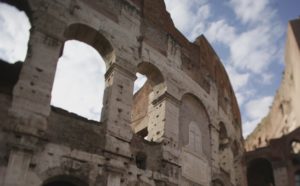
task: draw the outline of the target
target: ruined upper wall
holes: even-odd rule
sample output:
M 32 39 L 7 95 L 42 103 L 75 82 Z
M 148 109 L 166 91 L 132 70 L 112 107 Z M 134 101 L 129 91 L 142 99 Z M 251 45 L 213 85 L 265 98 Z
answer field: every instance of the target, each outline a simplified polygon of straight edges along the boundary
M 74 0 L 62 1 L 28 0 L 20 1 L 16 0 L 11 2 L 22 2 L 30 8 L 28 15 L 32 15 L 31 21 L 32 25 L 28 53 L 20 73 L 19 79 L 12 92 L 12 100 L 6 99 L 4 110 L 9 110 L 10 119 L 5 116 L 3 125 L 9 128 L 14 144 L 27 142 L 26 147 L 31 148 L 15 162 L 24 162 L 23 157 L 28 164 L 21 167 L 35 165 L 33 169 L 22 170 L 22 174 L 33 175 L 40 184 L 52 176 L 46 173 L 54 168 L 61 174 L 69 174 L 74 172 L 89 183 L 103 182 L 107 185 L 134 185 L 129 182 L 152 185 L 208 185 L 221 182 L 225 185 L 244 185 L 243 166 L 243 143 L 239 109 L 226 71 L 215 52 L 204 36 L 200 36 L 191 44 L 175 27 L 166 8 L 163 0 Z M 50 103 L 57 62 L 61 56 L 64 43 L 69 40 L 78 40 L 94 47 L 104 59 L 106 66 L 105 83 L 101 123 L 90 122 L 58 109 L 51 109 Z M 146 75 L 149 82 L 135 95 L 133 89 L 137 72 Z M 18 181 L 20 186 L 32 180 L 30 176 L 25 181 L 8 178 L 16 177 L 13 171 L 8 174 L 2 174 L 1 170 L 6 170 L 7 164 L 0 168 L 0 175 L 10 182 Z M 146 139 L 138 134 L 140 130 L 144 136 L 145 128 L 148 133 Z M 5 150 L 11 162 L 15 156 Z M 82 168 L 77 169 L 78 161 Z M 77 154 L 78 149 L 83 152 Z M 31 160 L 36 161 L 32 165 Z
M 300 126 L 300 103 L 299 99 L 300 91 L 300 73 L 299 75 L 300 67 L 300 20 L 296 19 L 289 22 L 287 34 L 285 57 L 285 63 L 286 65 L 282 81 L 274 99 L 272 106 L 269 113 L 261 122 L 254 131 L 254 132 L 247 137 L 245 145 L 248 151 L 256 149 L 256 148 L 265 146 L 269 143 L 270 139 L 278 138 L 289 133 L 293 131 Z
M 208 93 L 210 93 L 211 88 L 216 87 L 219 95 L 218 100 L 219 107 L 221 107 L 226 114 L 232 114 L 237 125 L 241 125 L 240 113 L 236 98 L 226 71 L 222 63 L 214 50 L 203 35 L 198 37 L 193 43 L 189 42 L 185 36 L 177 30 L 168 12 L 167 11 L 163 0 L 158 0 L 154 1 L 150 0 L 140 0 L 138 4 L 142 6 L 143 23 L 141 29 L 143 36 L 143 40 L 166 56 L 168 55 L 168 40 L 171 40 L 177 43 L 180 47 L 181 61 L 180 68 L 195 81 Z

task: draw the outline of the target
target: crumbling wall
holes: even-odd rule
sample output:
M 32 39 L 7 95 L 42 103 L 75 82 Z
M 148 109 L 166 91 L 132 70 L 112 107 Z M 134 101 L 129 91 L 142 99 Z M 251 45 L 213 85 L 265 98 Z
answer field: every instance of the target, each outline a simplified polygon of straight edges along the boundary
M 209 185 L 213 184 L 234 185 L 245 185 L 245 177 L 242 160 L 243 155 L 240 113 L 228 76 L 220 60 L 204 36 L 198 37 L 194 43 L 189 42 L 175 27 L 165 6 L 163 0 L 108 0 L 99 1 L 87 0 L 56 1 L 24 0 L 26 13 L 31 16 L 32 29 L 29 43 L 30 49 L 19 75 L 19 79 L 10 91 L 11 95 L 1 101 L 1 108 L 6 114 L 2 115 L 1 132 L 5 137 L 1 141 L 0 156 L 0 183 L 5 186 L 38 185 L 46 185 L 52 181 L 65 181 L 72 184 L 97 185 Z M 51 108 L 50 103 L 52 86 L 58 60 L 65 42 L 71 39 L 79 40 L 94 47 L 104 59 L 107 69 L 105 76 L 105 87 L 101 122 L 92 122 L 56 108 Z M 132 92 L 137 71 L 147 76 L 148 82 L 135 96 Z M 219 151 L 221 130 L 219 122 L 224 123 L 228 136 L 227 150 L 232 153 L 223 154 Z M 136 133 L 147 128 L 148 140 Z M 221 159 L 233 161 L 223 167 Z M 8 1 L 19 9 L 18 1 Z
M 299 53 L 300 40 L 299 31 L 300 27 L 300 23 L 299 19 L 288 22 L 289 24 L 287 34 L 285 57 L 285 65 L 286 65 L 281 84 L 276 94 L 271 108 L 268 114 L 258 125 L 254 132 L 247 137 L 246 141 L 245 146 L 248 151 L 255 150 L 256 148 L 263 147 L 268 145 L 270 140 L 275 138 L 279 138 L 290 133 L 300 126 L 300 108 L 299 99 L 300 91 L 299 87 L 300 81 L 300 77 L 299 73 L 300 67 L 300 51 Z

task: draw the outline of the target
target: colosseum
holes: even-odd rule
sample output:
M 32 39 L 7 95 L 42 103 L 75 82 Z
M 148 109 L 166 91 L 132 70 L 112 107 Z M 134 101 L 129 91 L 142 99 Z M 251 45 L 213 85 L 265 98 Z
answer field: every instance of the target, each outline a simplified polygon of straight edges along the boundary
M 0 185 L 5 186 L 174 186 L 246 186 L 246 163 L 244 159 L 244 152 L 240 113 L 236 98 L 225 69 L 216 53 L 203 35 L 198 37 L 192 44 L 176 29 L 166 8 L 163 0 L 54 0 L 50 1 L 38 0 L 7 0 L 6 3 L 26 12 L 32 25 L 25 63 L 10 64 L 0 61 Z M 62 54 L 64 43 L 70 40 L 77 40 L 92 46 L 103 57 L 106 66 L 104 95 L 101 122 L 89 120 L 50 105 L 51 93 L 58 60 Z M 147 76 L 147 81 L 137 93 L 132 92 L 137 73 Z

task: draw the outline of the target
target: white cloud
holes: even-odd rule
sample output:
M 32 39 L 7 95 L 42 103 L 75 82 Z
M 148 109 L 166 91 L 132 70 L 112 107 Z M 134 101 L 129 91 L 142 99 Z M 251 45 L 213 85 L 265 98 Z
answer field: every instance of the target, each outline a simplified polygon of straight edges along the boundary
M 262 97 L 249 101 L 245 106 L 246 114 L 248 119 L 252 120 L 256 120 L 257 119 L 262 118 L 267 115 L 268 112 L 273 100 L 273 97 L 271 96 L 265 96 L 267 97 Z
M 250 100 L 245 106 L 245 112 L 247 119 L 244 120 L 246 120 L 243 124 L 243 136 L 245 137 L 249 135 L 256 127 L 261 121 L 268 113 L 273 100 L 273 97 L 271 96 L 264 96 L 266 97 L 262 97 L 255 99 Z
M 243 135 L 245 139 L 249 134 L 251 134 L 253 132 L 257 125 L 261 120 L 260 118 L 258 119 L 244 122 L 243 125 Z
M 245 87 L 247 84 L 248 83 L 250 74 L 248 73 L 240 73 L 235 69 L 231 66 L 227 65 L 225 65 L 226 70 L 228 74 L 232 85 L 235 91 L 239 91 L 240 89 Z
M 24 61 L 27 51 L 27 45 L 29 37 L 30 23 L 25 13 L 20 11 L 14 7 L 8 5 L 0 2 L 0 40 L 1 38 L 0 47 L 0 58 L 8 62 L 13 63 L 17 61 Z
M 260 73 L 268 68 L 272 60 L 274 60 L 274 56 L 277 51 L 277 47 L 274 42 L 274 37 L 272 37 L 272 31 L 269 27 L 265 26 L 258 26 L 255 28 L 245 32 L 238 36 L 232 43 L 230 47 L 231 55 L 231 60 L 234 65 L 238 68 L 244 70 L 249 70 L 255 73 Z
M 134 94 L 143 87 L 143 86 L 147 80 L 147 77 L 146 76 L 139 73 L 136 74 L 137 77 L 136 81 L 134 83 Z
M 224 44 L 228 46 L 236 39 L 236 29 L 232 26 L 228 25 L 226 20 L 222 19 L 211 23 L 208 28 L 205 32 L 205 36 L 207 37 L 210 42 L 219 42 Z
M 269 72 L 270 73 L 265 73 L 261 75 L 262 79 L 261 78 L 262 81 L 260 82 L 266 85 L 271 84 L 274 79 L 274 75 L 273 74 Z
M 269 7 L 269 0 L 261 0 L 257 1 L 251 0 L 230 0 L 230 4 L 233 8 L 235 13 L 238 17 L 243 23 L 255 23 L 258 21 L 263 21 L 270 18 L 273 14 L 274 12 Z
M 176 26 L 183 34 L 187 35 L 190 40 L 193 40 L 201 34 L 202 34 L 205 29 L 205 24 L 207 19 L 211 14 L 211 12 L 209 4 L 207 4 L 207 0 L 165 0 L 166 5 L 167 9 L 171 14 L 171 16 Z

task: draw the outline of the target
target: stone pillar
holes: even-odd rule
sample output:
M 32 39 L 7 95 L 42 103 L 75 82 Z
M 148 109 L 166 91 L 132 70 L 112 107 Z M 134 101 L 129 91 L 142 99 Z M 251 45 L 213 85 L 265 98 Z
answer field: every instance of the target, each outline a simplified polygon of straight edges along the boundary
M 121 184 L 121 174 L 116 172 L 109 172 L 108 175 L 107 182 L 107 186 L 120 186 Z
M 51 92 L 56 69 L 56 65 L 61 53 L 61 49 L 63 44 L 62 33 L 64 29 L 64 24 L 52 16 L 43 11 L 34 11 L 32 17 L 34 17 L 32 24 L 31 34 L 28 47 L 28 53 L 19 76 L 19 80 L 15 86 L 13 92 L 13 98 L 11 107 L 9 111 L 9 120 L 6 124 L 6 130 L 14 137 L 17 133 L 17 138 L 15 142 L 10 144 L 9 164 L 5 172 L 4 186 L 23 186 L 26 181 L 26 177 L 33 151 L 38 147 L 39 141 L 44 135 L 47 125 L 47 118 L 50 113 L 50 108 Z
M 283 166 L 283 167 L 274 166 L 273 164 L 274 169 L 273 167 L 273 171 L 275 184 L 277 186 L 285 186 L 290 185 L 289 182 L 288 177 L 289 179 L 288 175 L 288 171 L 287 168 Z
M 133 102 L 133 89 L 134 81 L 136 77 L 132 71 L 125 69 L 126 68 L 115 63 L 108 70 L 106 76 L 106 88 L 104 94 L 103 108 L 101 117 L 106 129 L 106 145 L 105 149 L 108 151 L 121 154 L 125 156 L 131 156 L 129 149 L 129 143 L 131 140 L 133 133 L 130 126 L 131 120 L 131 110 Z
M 23 186 L 26 182 L 26 178 L 29 166 L 31 159 L 31 154 L 27 152 L 20 150 L 12 150 L 10 153 L 9 160 L 5 176 L 4 182 L 4 186 Z
M 166 163 L 166 171 L 162 170 L 163 173 L 172 178 L 172 180 L 176 180 L 179 181 L 180 168 L 179 161 L 180 154 L 179 145 L 179 122 L 180 102 L 170 94 L 166 92 L 159 97 L 159 98 L 154 101 L 154 104 L 158 113 L 164 117 L 158 117 L 159 121 L 156 121 L 161 124 L 161 129 L 157 131 L 161 131 L 162 139 L 163 139 L 162 152 L 164 162 Z
M 219 148 L 219 132 L 217 128 L 212 124 L 209 125 L 210 130 L 211 142 L 211 149 L 212 155 L 211 159 L 212 167 L 212 173 L 214 174 L 218 174 L 219 172 L 219 153 L 220 155 Z
M 46 128 L 46 118 L 50 113 L 51 92 L 56 70 L 56 65 L 60 56 L 63 43 L 63 41 L 61 33 L 63 29 L 62 25 L 57 28 L 58 23 L 56 23 L 54 17 L 51 21 L 41 18 L 34 21 L 31 31 L 31 34 L 28 47 L 28 53 L 19 76 L 19 80 L 14 88 L 12 105 L 9 112 L 12 117 L 16 120 L 17 125 L 15 128 L 18 132 L 27 133 L 38 137 Z M 13 125 L 11 122 L 9 125 Z

